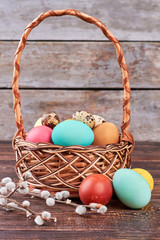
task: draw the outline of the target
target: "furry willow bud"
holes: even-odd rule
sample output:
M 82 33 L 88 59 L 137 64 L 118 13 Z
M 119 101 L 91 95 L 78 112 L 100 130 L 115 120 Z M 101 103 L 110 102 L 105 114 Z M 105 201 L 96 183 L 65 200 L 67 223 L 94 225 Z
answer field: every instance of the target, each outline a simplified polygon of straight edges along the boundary
M 42 214 L 42 218 L 46 219 L 50 219 L 51 217 L 51 213 L 47 211 L 43 211 Z
M 7 200 L 4 198 L 0 198 L 0 205 L 4 206 L 5 205 L 7 204 Z
M 29 207 L 30 206 L 30 202 L 26 200 L 22 202 L 22 206 L 25 207 Z
M 41 190 L 37 189 L 33 189 L 33 192 L 37 194 L 40 194 L 41 192 Z
M 56 192 L 55 197 L 57 200 L 61 200 L 63 197 L 62 193 L 60 192 Z
M 7 184 L 8 182 L 12 182 L 12 179 L 10 177 L 6 177 L 2 179 L 1 183 L 3 184 Z
M 23 189 L 19 188 L 18 191 L 19 193 L 23 194 L 27 194 L 29 192 L 29 188 L 28 187 Z
M 28 183 L 25 181 L 24 181 L 20 183 L 19 186 L 21 189 L 26 189 L 28 187 Z
M 61 191 L 62 197 L 63 199 L 67 199 L 70 195 L 69 191 Z
M 9 182 L 6 184 L 6 188 L 10 191 L 11 191 L 15 190 L 16 186 L 14 182 Z
M 86 207 L 81 205 L 80 205 L 76 208 L 75 212 L 81 215 L 85 214 L 86 212 Z
M 44 191 L 41 192 L 41 197 L 46 199 L 46 197 L 47 199 L 50 195 L 49 191 L 44 190 Z
M 32 178 L 32 176 L 31 172 L 26 172 L 24 176 L 25 181 L 26 180 L 30 178 Z
M 5 187 L 1 187 L 0 189 L 0 193 L 3 195 L 7 194 L 7 188 Z
M 43 225 L 44 223 L 44 222 L 40 215 L 36 216 L 36 218 L 34 220 L 37 225 Z
M 103 205 L 96 211 L 99 213 L 103 214 L 107 212 L 107 207 Z
M 55 204 L 55 199 L 50 197 L 46 199 L 46 204 L 49 206 L 54 206 Z

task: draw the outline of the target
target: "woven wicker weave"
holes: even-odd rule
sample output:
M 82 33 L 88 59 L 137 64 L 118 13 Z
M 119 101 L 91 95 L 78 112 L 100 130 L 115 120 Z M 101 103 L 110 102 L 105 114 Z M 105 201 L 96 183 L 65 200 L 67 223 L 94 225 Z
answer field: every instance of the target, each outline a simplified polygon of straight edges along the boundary
M 119 42 L 112 34 L 102 22 L 95 18 L 76 10 L 68 9 L 66 10 L 58 10 L 46 12 L 40 15 L 32 22 L 27 26 L 22 36 L 14 58 L 14 67 L 12 87 L 13 93 L 15 118 L 17 129 L 17 131 L 13 139 L 13 149 L 15 150 L 16 158 L 16 167 L 19 178 L 23 178 L 24 174 L 29 171 L 33 174 L 33 179 L 29 181 L 31 186 L 38 188 L 48 189 L 52 191 L 68 190 L 76 195 L 80 184 L 83 179 L 90 174 L 99 173 L 106 175 L 111 181 L 115 172 L 120 168 L 130 168 L 130 156 L 134 146 L 134 140 L 129 131 L 130 115 L 130 90 L 128 72 L 127 66 L 124 57 L 122 48 Z M 120 140 L 118 144 L 115 144 L 103 146 L 72 146 L 66 147 L 45 143 L 33 143 L 25 141 L 26 134 L 24 129 L 24 125 L 21 113 L 20 105 L 20 96 L 18 83 L 20 72 L 20 59 L 22 51 L 25 46 L 27 38 L 32 29 L 38 25 L 42 21 L 46 18 L 52 16 L 62 16 L 65 15 L 73 15 L 89 23 L 94 24 L 99 27 L 105 36 L 114 44 L 118 58 L 118 62 L 122 71 L 122 82 L 124 90 L 123 107 L 123 111 Z

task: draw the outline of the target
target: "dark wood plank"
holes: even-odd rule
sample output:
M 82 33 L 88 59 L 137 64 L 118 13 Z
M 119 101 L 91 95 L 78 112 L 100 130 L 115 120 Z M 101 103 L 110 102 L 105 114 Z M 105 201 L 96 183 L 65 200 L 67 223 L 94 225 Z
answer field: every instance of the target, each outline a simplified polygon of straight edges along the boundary
M 118 239 L 137 240 L 137 236 L 138 234 L 138 239 L 143 240 L 143 239 L 148 240 L 152 239 L 153 240 L 159 239 L 159 235 L 153 232 L 150 233 L 146 232 L 142 232 L 136 231 L 136 235 L 134 232 L 126 232 L 126 235 L 124 229 L 123 232 L 119 230 L 118 231 L 114 230 L 114 232 L 107 230 L 103 230 L 97 231 L 96 236 L 93 230 L 86 231 L 78 230 L 80 231 L 75 230 L 74 232 L 66 231 L 64 232 L 66 233 L 62 233 L 56 230 L 54 231 L 47 231 L 45 230 L 41 231 L 41 234 L 38 234 L 35 230 L 29 231 L 23 230 L 25 231 L 10 231 L 10 230 L 7 232 L 2 232 L 2 235 L 3 239 L 11 240 L 14 239 L 18 240 L 27 239 L 31 238 L 36 240 L 43 239 L 47 236 L 47 239 L 64 239 L 68 240 L 73 239 L 92 240 L 97 240 L 101 239 L 106 240 L 113 240 Z M 20 236 L 22 234 L 26 236 L 18 238 L 17 239 L 17 235 Z M 9 238 L 7 238 L 11 236 L 13 237 Z M 125 233 L 125 237 L 124 239 L 124 235 Z M 39 235 L 38 239 L 37 237 Z
M 117 62 L 115 49 L 112 43 L 107 42 L 28 42 L 25 49 L 22 54 L 21 65 L 21 73 L 19 83 L 20 87 L 41 88 L 118 88 L 122 88 L 121 78 L 121 71 Z M 122 42 L 121 44 L 123 48 L 130 75 L 130 83 L 132 88 L 160 88 L 160 80 L 159 82 L 160 68 L 159 54 L 160 43 L 129 42 Z M 0 42 L 0 52 L 1 56 L 0 61 L 1 68 L 0 69 L 0 87 L 6 88 L 11 86 L 13 67 L 13 62 L 14 54 L 18 45 L 18 42 Z
M 69 8 L 78 10 L 91 15 L 97 18 L 104 23 L 119 40 L 152 40 L 150 41 L 160 40 L 159 31 L 160 5 L 158 0 L 152 0 L 152 2 L 145 0 L 140 2 L 123 0 L 114 2 L 109 0 L 92 0 L 92 2 L 88 1 L 69 0 L 67 1 L 60 0 L 55 2 L 50 0 L 42 1 L 34 0 L 31 5 L 29 0 L 16 2 L 16 0 L 10 0 L 6 1 L 1 1 L 0 6 L 0 14 L 1 18 L 0 27 L 0 39 L 19 39 L 23 31 L 28 24 L 41 13 L 48 10 L 61 9 L 67 9 Z M 67 39 L 71 40 L 76 39 L 80 40 L 84 39 L 97 40 L 105 39 L 105 38 L 99 29 L 95 26 L 86 23 L 79 19 L 68 16 L 57 18 L 50 18 L 40 24 L 41 25 L 30 34 L 30 39 L 61 39 L 65 40 Z
M 46 112 L 56 111 L 60 118 L 62 120 L 70 118 L 75 111 L 84 110 L 91 112 L 93 114 L 98 114 L 117 125 L 119 132 L 122 120 L 122 107 L 123 91 L 93 91 L 51 90 L 21 90 L 22 106 L 22 114 L 24 119 L 25 129 L 27 133 L 34 125 L 34 124 L 39 117 Z M 159 112 L 160 112 L 159 97 L 159 91 L 154 91 L 150 90 L 148 91 L 132 91 L 131 108 L 131 119 L 130 130 L 136 141 L 160 141 Z M 1 114 L 0 123 L 1 128 L 0 135 L 0 140 L 11 140 L 16 130 L 13 109 L 12 94 L 12 90 L 0 90 L 0 103 L 1 101 L 0 110 Z
M 154 179 L 155 181 L 155 187 L 152 193 L 152 198 L 150 202 L 144 210 L 134 210 L 127 208 L 114 196 L 110 203 L 107 206 L 109 211 L 104 215 L 88 214 L 84 216 L 80 216 L 74 213 L 74 208 L 70 206 L 65 206 L 58 204 L 52 209 L 45 207 L 44 202 L 35 198 L 31 200 L 32 204 L 30 205 L 36 210 L 50 210 L 57 218 L 57 223 L 47 224 L 44 226 L 40 227 L 34 224 L 33 220 L 26 219 L 26 218 L 22 213 L 6 212 L 0 209 L 0 239 L 30 239 L 28 238 L 37 239 L 115 239 L 128 239 L 126 240 L 135 239 L 155 239 L 159 239 L 160 231 L 160 179 L 158 174 Z M 132 155 L 132 161 L 135 167 L 139 167 L 139 164 L 143 164 L 143 159 L 147 159 L 142 167 L 147 170 L 149 168 L 154 171 L 155 167 L 152 163 L 152 156 L 157 162 L 159 164 L 160 160 L 159 156 L 160 152 L 159 151 L 160 143 L 136 142 L 135 148 Z M 14 171 L 14 154 L 11 147 L 11 142 L 0 142 L 0 164 L 3 170 L 0 173 L 0 179 L 5 176 L 10 176 L 14 179 L 16 179 L 16 175 Z M 19 194 L 18 199 L 20 202 L 24 200 L 24 196 L 20 195 Z M 156 164 L 157 168 L 157 171 L 160 171 L 160 166 Z M 30 197 L 25 196 L 25 199 L 30 199 Z M 80 202 L 79 201 L 74 199 L 74 201 Z M 6 153 L 8 150 L 9 154 Z

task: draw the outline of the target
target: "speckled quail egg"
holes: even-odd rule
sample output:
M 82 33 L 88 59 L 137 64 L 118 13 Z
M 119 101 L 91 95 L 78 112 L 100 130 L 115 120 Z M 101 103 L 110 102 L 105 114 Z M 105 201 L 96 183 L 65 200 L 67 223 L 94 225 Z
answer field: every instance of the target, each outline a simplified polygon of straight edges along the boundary
M 75 120 L 80 121 L 84 123 L 90 127 L 92 129 L 93 129 L 95 124 L 95 120 L 92 114 L 89 113 L 85 111 L 78 111 L 72 115 L 74 121 Z
M 43 126 L 44 125 L 47 126 L 53 129 L 59 122 L 60 124 L 60 120 L 57 114 L 53 112 L 51 113 L 49 113 L 43 114 L 41 121 Z
M 95 119 L 95 123 L 94 127 L 96 127 L 100 124 L 106 122 L 106 120 L 102 117 L 98 115 L 93 115 L 94 119 Z

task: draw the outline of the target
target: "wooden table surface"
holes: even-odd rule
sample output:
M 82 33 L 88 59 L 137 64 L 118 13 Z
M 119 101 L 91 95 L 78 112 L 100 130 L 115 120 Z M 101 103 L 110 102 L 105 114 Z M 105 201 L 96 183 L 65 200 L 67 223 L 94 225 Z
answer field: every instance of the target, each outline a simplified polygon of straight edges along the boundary
M 74 212 L 75 208 L 73 207 L 60 204 L 56 204 L 52 211 L 52 212 L 57 219 L 57 223 L 48 223 L 42 226 L 39 226 L 34 223 L 33 219 L 26 218 L 24 214 L 20 212 L 7 212 L 0 209 L 0 239 L 47 239 L 124 239 L 150 239 L 148 240 L 156 239 L 160 239 L 160 143 L 137 142 L 132 155 L 132 167 L 144 168 L 150 172 L 154 178 L 155 184 L 150 203 L 142 210 L 133 210 L 126 207 L 114 196 L 110 203 L 107 205 L 108 209 L 107 213 L 103 215 L 99 215 L 94 213 L 89 213 L 82 216 L 78 215 Z M 1 165 L 0 180 L 4 177 L 9 176 L 15 180 L 17 179 L 14 167 L 15 161 L 15 156 L 10 142 L 4 142 L 0 141 L 0 167 Z M 47 207 L 42 200 L 34 198 L 31 205 L 32 209 L 47 210 Z M 22 202 L 24 199 L 28 199 L 30 197 L 18 196 L 18 201 Z

